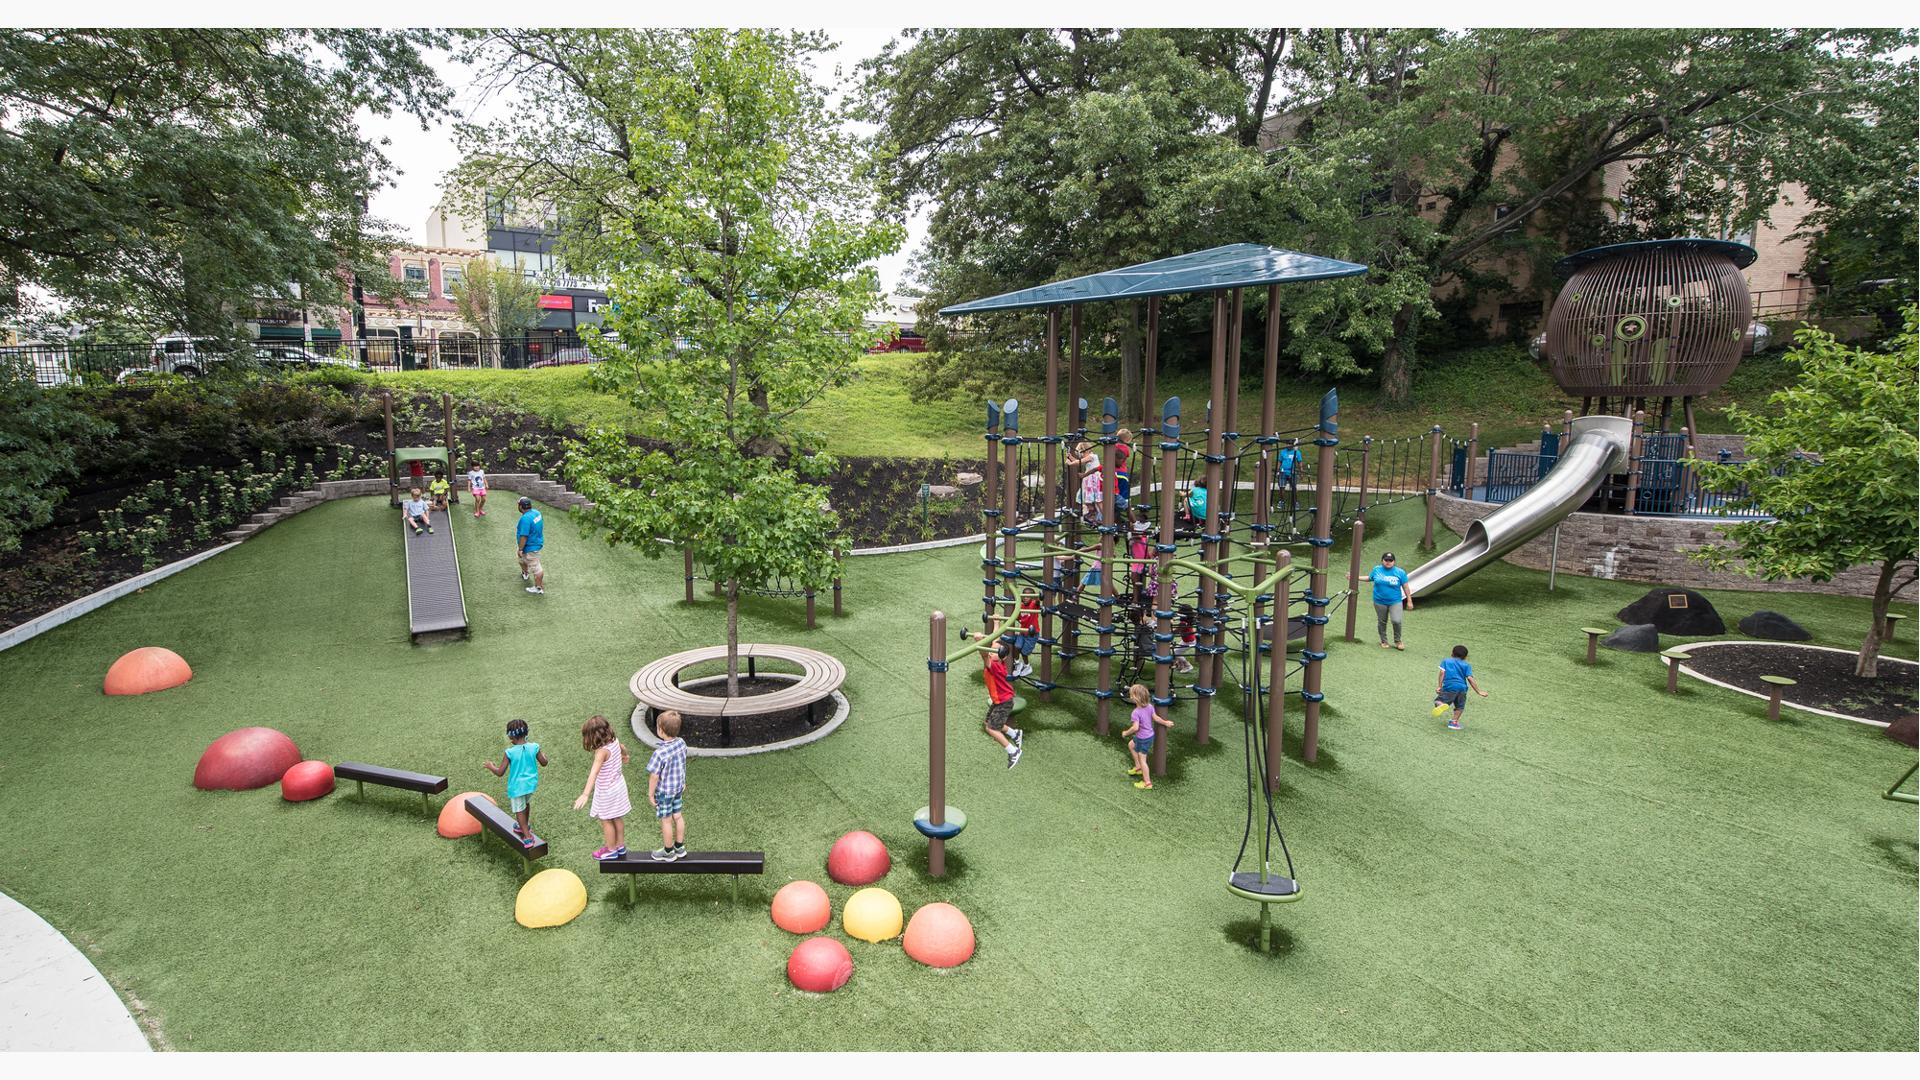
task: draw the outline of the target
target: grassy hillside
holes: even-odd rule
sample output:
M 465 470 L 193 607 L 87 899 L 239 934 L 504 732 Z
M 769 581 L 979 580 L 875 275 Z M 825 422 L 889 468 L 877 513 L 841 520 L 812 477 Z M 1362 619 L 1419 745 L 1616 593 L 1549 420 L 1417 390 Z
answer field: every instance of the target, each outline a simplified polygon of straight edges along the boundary
M 1423 432 L 1437 423 L 1464 438 L 1470 424 L 1480 423 L 1483 447 L 1511 444 L 1538 432 L 1540 422 L 1580 403 L 1566 399 L 1541 367 L 1517 347 L 1495 346 L 1431 359 L 1416 382 L 1415 405 L 1403 410 L 1383 406 L 1371 378 L 1339 382 L 1343 433 L 1384 438 Z M 971 457 L 980 451 L 983 408 L 972 396 L 926 400 L 909 391 L 910 374 L 922 357 L 899 353 L 862 358 L 855 381 L 833 392 L 804 415 L 812 425 L 828 435 L 830 449 L 841 454 L 871 456 Z M 524 371 L 447 371 L 411 372 L 375 376 L 382 384 L 451 391 L 493 401 L 567 424 L 632 426 L 639 418 L 627 405 L 588 386 L 586 366 Z M 1793 377 L 1794 365 L 1779 351 L 1745 362 L 1725 388 L 1696 404 L 1703 431 L 1730 431 L 1723 411 L 1728 403 L 1758 407 L 1769 392 Z M 1279 429 L 1311 424 L 1328 381 L 1284 378 L 1277 388 Z M 1208 397 L 1207 379 L 1200 374 L 1184 373 L 1160 380 L 1161 396 L 1180 395 L 1192 408 Z M 1239 431 L 1257 432 L 1261 391 L 1256 377 L 1242 387 Z M 1031 382 L 995 388 L 993 397 L 1038 402 L 1045 386 L 1038 370 Z M 1096 373 L 1082 393 L 1091 400 L 1115 391 L 1118 385 Z

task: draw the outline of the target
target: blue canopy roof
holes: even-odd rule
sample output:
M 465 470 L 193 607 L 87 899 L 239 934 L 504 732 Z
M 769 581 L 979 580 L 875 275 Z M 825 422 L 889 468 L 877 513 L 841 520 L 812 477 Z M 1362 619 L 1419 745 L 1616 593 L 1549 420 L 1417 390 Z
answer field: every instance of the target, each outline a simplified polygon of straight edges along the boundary
M 1590 248 L 1564 257 L 1555 264 L 1555 272 L 1564 277 L 1585 266 L 1611 258 L 1649 251 L 1670 250 L 1690 250 L 1722 255 L 1732 260 L 1737 268 L 1745 268 L 1757 260 L 1757 252 L 1751 246 L 1733 241 L 1696 237 L 1627 242 Z
M 1096 301 L 1121 300 L 1253 286 L 1339 278 L 1365 274 L 1367 266 L 1246 242 L 1185 254 L 949 306 L 939 312 L 943 315 L 1040 308 Z

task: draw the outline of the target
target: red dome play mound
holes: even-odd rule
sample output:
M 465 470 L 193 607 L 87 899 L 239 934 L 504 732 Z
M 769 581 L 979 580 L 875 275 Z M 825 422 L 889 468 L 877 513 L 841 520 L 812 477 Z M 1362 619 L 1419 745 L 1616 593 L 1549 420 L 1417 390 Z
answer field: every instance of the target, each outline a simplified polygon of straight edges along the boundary
M 816 937 L 802 942 L 791 952 L 787 966 L 788 977 L 796 988 L 807 992 L 826 993 L 836 990 L 848 981 L 853 971 L 853 960 L 844 945 L 832 938 Z
M 333 792 L 335 785 L 334 772 L 330 764 L 316 759 L 300 762 L 287 769 L 281 778 L 282 796 L 286 801 L 307 801 L 319 798 Z
M 975 936 L 969 920 L 959 909 L 947 903 L 932 903 L 919 908 L 908 923 L 903 942 L 905 952 L 915 960 L 933 967 L 956 967 L 971 958 L 975 948 Z
M 776 893 L 771 906 L 772 921 L 783 930 L 797 934 L 811 934 L 824 929 L 831 920 L 831 902 L 824 888 L 811 881 L 801 880 L 788 883 Z
M 482 792 L 463 792 L 447 801 L 438 815 L 437 831 L 440 836 L 447 838 L 460 838 L 477 834 L 481 829 L 481 823 L 465 810 L 468 799 L 479 799 L 493 804 L 493 799 Z
M 864 831 L 854 831 L 844 835 L 836 841 L 830 851 L 827 862 L 827 870 L 830 877 L 841 884 L 860 886 L 870 885 L 885 876 L 890 869 L 891 861 L 889 852 L 883 842 L 874 834 Z
M 191 667 L 177 654 L 163 647 L 142 647 L 124 654 L 111 665 L 104 682 L 104 692 L 108 695 L 138 695 L 171 688 L 183 684 L 192 678 Z
M 293 740 L 282 732 L 266 727 L 247 727 L 230 732 L 218 738 L 203 752 L 195 771 L 193 781 L 195 787 L 205 790 L 251 790 L 274 783 L 302 759 L 301 752 Z

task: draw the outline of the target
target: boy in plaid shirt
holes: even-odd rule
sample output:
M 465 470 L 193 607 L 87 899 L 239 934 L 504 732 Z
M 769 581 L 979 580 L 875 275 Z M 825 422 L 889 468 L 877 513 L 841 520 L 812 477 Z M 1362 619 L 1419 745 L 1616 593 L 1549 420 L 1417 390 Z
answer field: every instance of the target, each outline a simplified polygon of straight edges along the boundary
M 674 861 L 685 856 L 685 823 L 682 809 L 686 778 L 686 743 L 678 737 L 683 719 L 678 712 L 670 710 L 659 715 L 656 725 L 660 740 L 648 763 L 649 795 L 661 827 L 663 846 L 650 854 L 653 861 Z

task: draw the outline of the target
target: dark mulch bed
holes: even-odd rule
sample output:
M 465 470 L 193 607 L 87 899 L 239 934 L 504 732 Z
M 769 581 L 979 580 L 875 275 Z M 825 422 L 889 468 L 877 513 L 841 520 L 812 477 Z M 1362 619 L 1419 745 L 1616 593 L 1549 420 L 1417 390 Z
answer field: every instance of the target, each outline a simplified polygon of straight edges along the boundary
M 1916 694 L 1916 672 L 1920 670 L 1915 664 L 1882 657 L 1876 678 L 1864 679 L 1852 674 L 1857 657 L 1849 653 L 1800 648 L 1789 645 L 1740 643 L 1720 645 L 1695 652 L 1684 665 L 1716 680 L 1765 695 L 1771 688 L 1759 678 L 1766 674 L 1796 679 L 1797 685 L 1785 689 L 1783 699 L 1815 708 L 1882 723 L 1890 723 L 1920 708 L 1920 694 Z
M 761 716 L 732 718 L 730 722 L 731 741 L 723 741 L 720 718 L 684 717 L 681 736 L 693 748 L 737 748 L 769 744 L 799 737 L 814 729 L 809 722 L 810 710 L 805 707 L 785 710 Z M 788 688 L 791 683 L 772 679 L 743 677 L 738 681 L 742 697 L 771 693 Z M 698 686 L 683 687 L 687 692 L 698 696 L 720 698 L 726 695 L 726 682 L 719 681 Z M 831 715 L 823 711 L 822 722 Z

